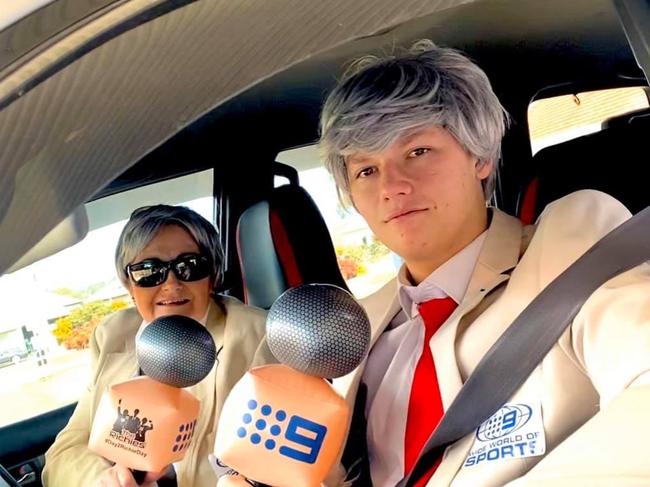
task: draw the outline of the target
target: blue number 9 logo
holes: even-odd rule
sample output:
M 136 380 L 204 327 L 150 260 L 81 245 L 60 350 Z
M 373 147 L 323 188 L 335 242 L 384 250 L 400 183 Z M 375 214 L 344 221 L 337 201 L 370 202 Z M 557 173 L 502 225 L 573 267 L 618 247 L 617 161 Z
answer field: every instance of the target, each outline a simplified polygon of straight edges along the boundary
M 325 426 L 314 422 L 302 417 L 296 416 L 292 416 L 288 424 L 285 435 L 285 439 L 306 448 L 308 451 L 301 451 L 285 446 L 280 446 L 279 453 L 290 458 L 307 463 L 311 464 L 315 463 L 323 443 L 327 430 Z M 308 437 L 305 433 L 309 434 Z
M 503 415 L 501 431 L 513 428 L 516 424 L 517 416 L 517 411 L 511 411 Z

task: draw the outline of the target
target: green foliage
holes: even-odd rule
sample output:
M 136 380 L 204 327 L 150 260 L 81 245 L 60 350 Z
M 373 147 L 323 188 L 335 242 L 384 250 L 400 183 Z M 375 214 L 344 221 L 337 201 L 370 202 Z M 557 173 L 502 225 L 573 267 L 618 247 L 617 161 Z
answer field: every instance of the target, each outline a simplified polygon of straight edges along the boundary
M 374 239 L 370 244 L 366 246 L 368 258 L 371 262 L 376 262 L 382 259 L 390 253 L 389 249 L 379 241 Z
M 103 301 L 96 301 L 83 304 L 77 307 L 69 314 L 57 320 L 53 333 L 59 343 L 68 349 L 73 349 L 77 350 L 87 348 L 90 337 L 95 327 L 99 324 L 103 317 L 127 306 L 128 302 L 121 300 L 111 302 Z
M 376 262 L 388 255 L 389 251 L 383 244 L 375 239 L 370 243 L 364 243 L 360 245 L 337 246 L 335 249 L 340 270 L 345 280 L 347 280 L 363 274 L 367 271 L 367 264 Z

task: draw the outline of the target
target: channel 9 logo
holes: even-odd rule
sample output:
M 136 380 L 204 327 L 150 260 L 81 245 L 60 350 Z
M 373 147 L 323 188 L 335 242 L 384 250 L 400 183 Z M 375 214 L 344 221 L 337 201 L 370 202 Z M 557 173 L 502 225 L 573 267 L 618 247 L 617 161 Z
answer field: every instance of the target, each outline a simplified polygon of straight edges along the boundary
M 482 441 L 496 440 L 513 432 L 518 430 L 526 424 L 530 419 L 532 415 L 532 410 L 528 405 L 522 404 L 509 404 L 504 406 L 480 426 L 476 434 L 477 438 Z
M 236 432 L 237 436 L 242 439 L 269 451 L 276 451 L 281 455 L 297 461 L 309 464 L 315 464 L 327 433 L 327 427 L 303 417 L 296 415 L 289 417 L 285 411 L 281 409 L 273 410 L 272 406 L 268 404 L 261 405 L 254 399 L 250 399 L 247 403 L 247 409 L 242 413 L 241 425 Z

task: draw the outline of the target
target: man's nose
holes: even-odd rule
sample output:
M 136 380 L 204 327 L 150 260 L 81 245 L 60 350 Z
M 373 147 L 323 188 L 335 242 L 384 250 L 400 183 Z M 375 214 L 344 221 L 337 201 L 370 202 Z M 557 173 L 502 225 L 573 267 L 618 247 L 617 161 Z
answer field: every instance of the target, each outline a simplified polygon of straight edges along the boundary
M 398 164 L 390 163 L 385 163 L 382 171 L 380 171 L 380 176 L 382 195 L 383 199 L 391 199 L 398 196 L 410 194 L 413 188 L 411 180 L 402 168 Z

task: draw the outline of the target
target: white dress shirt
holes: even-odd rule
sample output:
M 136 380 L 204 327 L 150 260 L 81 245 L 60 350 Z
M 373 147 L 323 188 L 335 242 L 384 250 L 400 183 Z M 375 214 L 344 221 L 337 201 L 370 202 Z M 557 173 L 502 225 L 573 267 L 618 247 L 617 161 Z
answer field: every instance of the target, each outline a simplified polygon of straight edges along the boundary
M 404 477 L 404 443 L 408 405 L 414 373 L 424 345 L 424 327 L 418 311 L 418 304 L 436 298 L 450 297 L 457 303 L 462 302 L 487 233 L 484 232 L 462 250 L 438 268 L 416 287 L 410 284 L 406 269 L 403 265 L 398 275 L 398 296 L 402 309 L 379 338 L 371 351 L 363 375 L 363 381 L 368 389 L 365 413 L 367 420 L 367 438 L 371 476 L 374 487 L 392 487 Z

